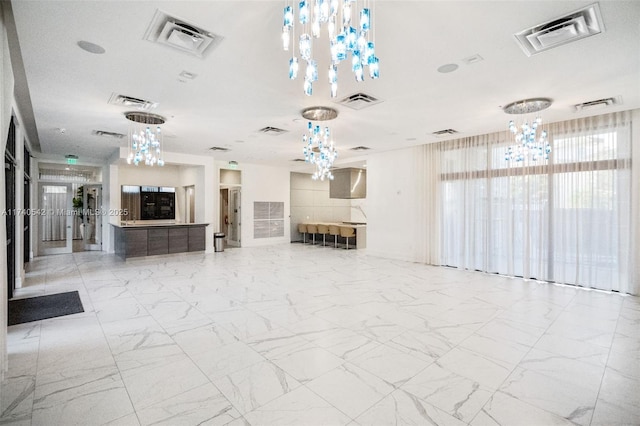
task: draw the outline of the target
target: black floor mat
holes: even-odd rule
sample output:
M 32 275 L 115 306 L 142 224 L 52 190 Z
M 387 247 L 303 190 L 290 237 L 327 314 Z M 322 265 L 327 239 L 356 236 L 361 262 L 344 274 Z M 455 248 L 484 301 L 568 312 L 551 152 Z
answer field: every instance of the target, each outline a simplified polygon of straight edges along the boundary
M 8 326 L 19 324 L 78 313 L 84 312 L 82 304 L 79 295 L 77 291 L 21 299 L 9 300 L 8 305 Z

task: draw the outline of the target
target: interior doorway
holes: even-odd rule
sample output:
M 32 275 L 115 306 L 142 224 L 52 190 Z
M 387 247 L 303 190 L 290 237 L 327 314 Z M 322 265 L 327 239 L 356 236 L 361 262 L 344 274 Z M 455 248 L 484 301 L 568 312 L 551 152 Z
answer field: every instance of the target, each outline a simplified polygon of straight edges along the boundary
M 219 229 L 225 234 L 225 241 L 227 246 L 234 247 L 241 247 L 241 192 L 240 188 L 220 188 L 220 225 Z
M 86 251 L 98 250 L 102 250 L 102 221 L 104 212 L 102 208 L 102 185 L 98 184 L 89 184 L 80 186 L 77 191 L 77 197 L 81 197 L 82 201 L 82 210 L 80 213 L 80 237 L 82 241 L 82 249 Z M 78 251 L 74 247 L 74 251 Z
M 195 185 L 185 186 L 185 223 L 195 223 Z
M 13 116 L 11 119 L 5 150 L 5 168 L 4 172 L 5 180 L 5 213 L 6 239 L 7 283 L 8 287 L 7 289 L 8 299 L 12 298 L 16 285 L 15 281 L 16 275 L 15 259 L 16 243 L 16 190 L 15 186 L 16 178 L 16 160 L 15 156 L 16 128 Z
M 225 234 L 225 244 L 230 247 L 241 247 L 242 226 L 241 219 L 241 193 L 242 175 L 240 170 L 228 169 L 220 169 L 220 210 L 219 215 L 220 219 L 219 230 Z
M 75 217 L 72 213 L 72 203 L 73 195 L 71 183 L 49 183 L 40 185 L 39 221 L 39 254 L 44 255 L 72 253 L 73 241 L 73 222 Z

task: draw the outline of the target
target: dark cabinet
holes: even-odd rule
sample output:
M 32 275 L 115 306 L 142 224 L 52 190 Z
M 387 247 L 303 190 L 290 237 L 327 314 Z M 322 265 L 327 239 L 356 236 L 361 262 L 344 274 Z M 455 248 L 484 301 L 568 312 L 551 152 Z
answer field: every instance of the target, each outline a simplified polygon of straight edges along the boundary
M 206 246 L 206 224 L 189 224 L 187 225 L 147 226 L 120 226 L 114 225 L 115 243 L 115 251 L 118 256 L 124 259 L 132 257 L 199 251 L 204 251 Z
M 176 253 L 187 252 L 189 247 L 189 229 L 184 227 L 179 228 L 168 228 L 169 248 L 169 253 Z
M 169 254 L 169 237 L 168 239 L 169 232 L 169 228 L 160 228 L 156 229 L 152 228 L 148 228 L 148 239 L 147 254 L 150 255 Z

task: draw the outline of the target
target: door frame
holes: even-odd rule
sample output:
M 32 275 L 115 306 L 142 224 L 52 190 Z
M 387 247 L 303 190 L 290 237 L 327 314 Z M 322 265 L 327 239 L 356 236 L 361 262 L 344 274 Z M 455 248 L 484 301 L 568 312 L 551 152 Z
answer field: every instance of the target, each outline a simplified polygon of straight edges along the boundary
M 39 210 L 38 219 L 40 222 L 38 228 L 38 251 L 39 255 L 69 254 L 73 252 L 73 221 L 74 215 L 72 214 L 73 184 L 61 182 L 40 182 L 38 186 L 38 202 Z M 50 215 L 54 215 L 54 213 L 61 214 L 66 217 L 65 231 L 66 235 L 65 247 L 56 247 L 48 248 L 44 247 L 43 235 L 44 227 L 41 223 Z M 67 187 L 66 193 L 67 197 L 65 201 L 65 207 L 60 212 L 47 211 L 43 199 L 45 186 L 52 186 Z
M 225 242 L 228 247 L 241 247 L 242 229 L 242 225 L 241 220 L 242 216 L 241 190 L 241 186 L 225 185 L 220 187 L 219 199 L 221 216 L 220 219 L 220 228 L 225 234 Z M 236 228 L 235 234 L 236 238 L 234 240 L 231 230 L 232 226 Z M 226 193 L 227 203 L 227 209 L 224 208 L 224 193 Z M 234 208 L 234 193 L 237 197 L 237 208 Z
M 86 231 L 88 224 L 92 226 L 89 233 L 85 232 L 83 238 L 84 251 L 102 251 L 102 184 L 82 184 L 83 192 L 82 196 L 83 202 L 82 206 L 86 206 L 82 221 L 82 222 Z M 94 198 L 95 205 L 90 205 L 89 200 L 89 191 L 86 190 L 97 189 Z M 93 244 L 89 242 L 91 234 L 95 235 Z M 93 223 L 90 223 L 92 218 Z

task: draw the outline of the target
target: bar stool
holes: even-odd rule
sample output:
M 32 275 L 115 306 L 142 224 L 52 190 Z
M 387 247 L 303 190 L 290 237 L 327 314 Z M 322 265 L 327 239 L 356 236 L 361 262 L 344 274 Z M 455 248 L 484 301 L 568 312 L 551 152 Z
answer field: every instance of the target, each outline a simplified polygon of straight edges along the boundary
M 349 250 L 349 238 L 355 237 L 356 236 L 355 232 L 355 228 L 351 227 L 342 227 L 341 225 L 340 230 L 340 236 L 346 238 L 346 245 L 345 249 Z
M 315 239 L 315 234 L 319 233 L 318 232 L 317 225 L 315 224 L 308 224 L 306 225 L 307 231 L 311 236 L 312 234 L 312 244 L 314 245 L 316 244 Z
M 306 244 L 306 240 L 307 228 L 306 224 L 298 224 L 298 232 L 302 234 L 303 238 L 303 244 Z
M 336 225 L 329 225 L 329 234 L 333 236 L 334 236 L 334 248 L 337 248 L 338 246 L 337 238 L 340 236 L 340 227 Z
M 329 233 L 329 229 L 328 225 L 322 224 L 318 224 L 317 227 L 318 234 L 321 234 L 323 238 L 322 246 L 326 246 L 326 235 L 330 234 Z

